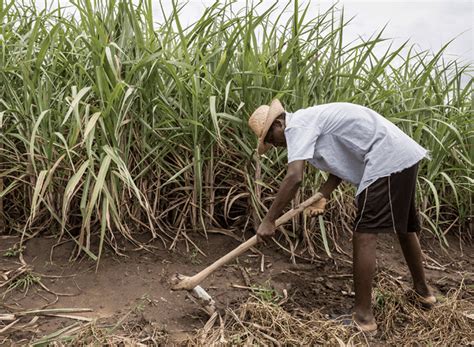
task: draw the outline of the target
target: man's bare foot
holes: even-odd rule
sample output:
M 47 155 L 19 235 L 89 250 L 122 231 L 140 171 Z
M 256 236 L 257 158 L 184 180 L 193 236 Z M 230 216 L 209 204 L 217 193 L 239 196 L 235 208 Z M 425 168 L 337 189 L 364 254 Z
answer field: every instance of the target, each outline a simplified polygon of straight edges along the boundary
M 413 289 L 406 293 L 406 294 L 408 301 L 412 302 L 413 304 L 421 306 L 421 308 L 425 309 L 429 309 L 433 308 L 438 301 L 436 297 L 433 294 L 431 290 L 419 290 L 415 288 Z
M 432 308 L 437 301 L 436 297 L 433 294 L 430 288 L 425 284 L 419 286 L 415 286 L 414 290 L 417 301 L 425 308 Z
M 355 318 L 356 314 L 354 313 L 334 317 L 333 319 L 339 323 L 345 326 L 362 332 L 371 336 L 377 335 L 377 325 L 374 318 L 370 321 L 361 321 Z
M 374 315 L 366 316 L 362 316 L 356 313 L 353 313 L 353 317 L 352 317 L 354 322 L 361 331 L 367 333 L 375 334 L 377 331 L 377 325 L 373 316 Z
M 416 294 L 416 298 L 423 308 L 429 309 L 433 308 L 437 301 L 436 297 L 433 295 L 426 296 L 422 296 L 417 293 Z

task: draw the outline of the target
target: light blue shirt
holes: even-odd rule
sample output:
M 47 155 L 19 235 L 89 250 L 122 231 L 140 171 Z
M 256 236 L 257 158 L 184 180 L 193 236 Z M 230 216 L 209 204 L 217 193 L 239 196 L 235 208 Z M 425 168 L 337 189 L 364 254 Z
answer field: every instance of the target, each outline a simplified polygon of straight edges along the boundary
M 306 160 L 318 169 L 328 172 L 358 186 L 357 195 L 379 178 L 398 172 L 412 166 L 428 155 L 428 151 L 422 147 L 396 126 L 375 111 L 360 105 L 348 103 L 329 103 L 298 110 L 293 113 L 286 112 L 286 125 L 285 134 L 288 152 L 288 163 L 297 160 Z

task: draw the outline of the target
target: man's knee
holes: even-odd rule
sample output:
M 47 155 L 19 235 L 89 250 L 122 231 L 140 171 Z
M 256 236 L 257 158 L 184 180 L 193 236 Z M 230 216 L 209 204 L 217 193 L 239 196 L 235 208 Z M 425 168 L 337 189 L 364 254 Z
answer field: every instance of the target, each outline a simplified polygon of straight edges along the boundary
M 353 234 L 353 238 L 356 240 L 372 241 L 377 239 L 377 233 L 372 233 L 358 232 L 354 232 Z
M 370 233 L 354 232 L 353 235 L 353 241 L 354 251 L 355 249 L 362 250 L 375 250 L 377 238 L 377 234 L 375 233 Z

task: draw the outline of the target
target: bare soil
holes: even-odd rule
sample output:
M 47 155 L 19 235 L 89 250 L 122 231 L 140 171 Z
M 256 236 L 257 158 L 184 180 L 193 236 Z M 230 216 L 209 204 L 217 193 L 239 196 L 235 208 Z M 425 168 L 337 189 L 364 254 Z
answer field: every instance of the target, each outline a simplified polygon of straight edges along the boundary
M 56 240 L 47 236 L 37 237 L 26 242 L 23 258 L 44 286 L 34 283 L 27 288 L 14 288 L 3 298 L 0 313 L 46 308 L 90 308 L 90 312 L 73 313 L 69 315 L 93 318 L 105 326 L 117 326 L 116 332 L 139 331 L 143 334 L 161 334 L 163 343 L 179 343 L 185 341 L 206 323 L 208 316 L 182 292 L 171 291 L 168 280 L 175 273 L 193 275 L 237 246 L 239 242 L 229 236 L 210 234 L 208 240 L 198 234 L 193 239 L 206 256 L 193 249 L 187 251 L 183 240 L 174 251 L 166 250 L 159 241 L 151 244 L 157 248 L 152 252 L 126 250 L 123 256 L 118 256 L 107 247 L 96 272 L 96 263 L 85 257 L 69 262 L 74 243 L 68 242 L 56 247 L 51 262 L 50 251 Z M 353 297 L 351 270 L 351 246 L 349 236 L 339 244 L 349 255 L 333 253 L 334 258 L 329 258 L 320 250 L 320 257 L 313 262 L 297 259 L 294 265 L 290 260 L 290 256 L 275 246 L 258 246 L 262 253 L 249 252 L 215 272 L 202 285 L 216 301 L 219 308 L 237 307 L 252 294 L 276 296 L 283 298 L 287 293 L 288 299 L 283 305 L 288 312 L 306 311 L 318 308 L 328 319 L 351 312 Z M 459 288 L 462 280 L 469 289 L 461 293 L 464 299 L 474 300 L 474 246 L 460 243 L 454 237 L 450 239 L 450 248 L 446 251 L 441 248 L 438 241 L 425 235 L 422 239 L 422 246 L 426 256 L 426 275 L 437 296 L 443 296 L 450 290 Z M 46 316 L 41 316 L 32 326 L 21 330 L 9 329 L 5 335 L 0 334 L 0 345 L 28 344 L 73 323 L 75 319 Z M 378 246 L 378 272 L 384 272 L 409 285 L 410 277 L 401 252 L 393 235 L 381 235 Z M 0 274 L 20 266 L 18 255 L 9 257 L 3 255 L 19 240 L 15 237 L 0 236 Z M 0 323 L 0 330 L 9 322 Z M 2 286 L 0 293 L 8 289 Z

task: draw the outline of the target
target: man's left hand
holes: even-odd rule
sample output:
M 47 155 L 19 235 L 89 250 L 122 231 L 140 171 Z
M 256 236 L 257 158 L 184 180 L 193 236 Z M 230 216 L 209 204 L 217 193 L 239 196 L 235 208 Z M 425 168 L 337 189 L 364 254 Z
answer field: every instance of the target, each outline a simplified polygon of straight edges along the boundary
M 319 200 L 306 208 L 304 211 L 307 216 L 311 217 L 315 217 L 324 213 L 325 211 L 325 206 L 327 201 L 324 197 Z

